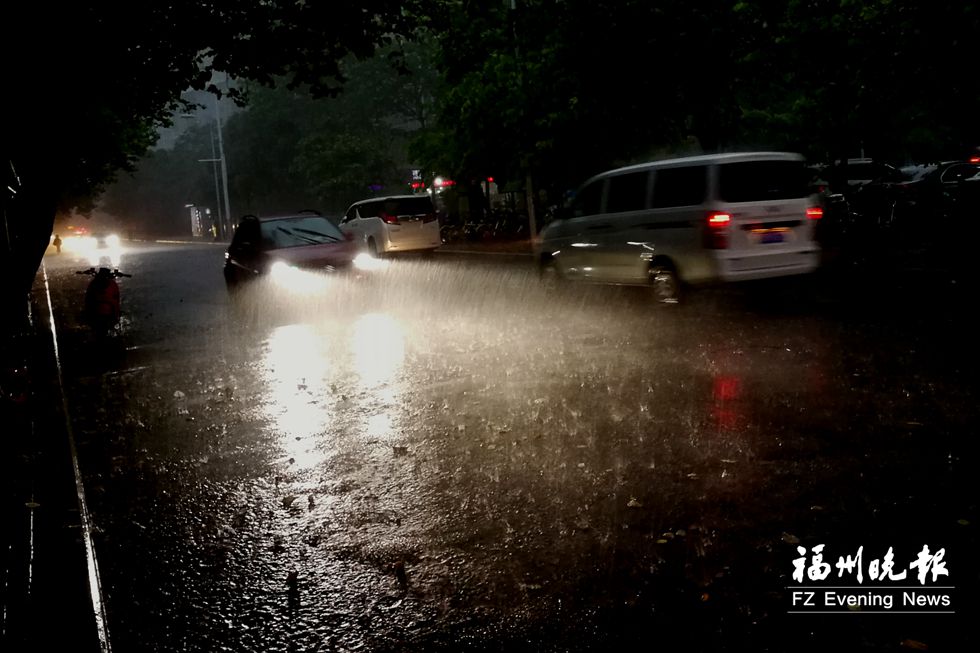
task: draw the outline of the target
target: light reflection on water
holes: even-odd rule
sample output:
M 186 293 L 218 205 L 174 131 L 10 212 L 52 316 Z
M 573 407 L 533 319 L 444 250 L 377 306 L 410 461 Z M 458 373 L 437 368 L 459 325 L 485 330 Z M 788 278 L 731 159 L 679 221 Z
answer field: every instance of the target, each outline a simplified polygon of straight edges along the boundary
M 353 322 L 350 345 L 354 368 L 361 387 L 366 394 L 365 400 L 368 415 L 361 427 L 363 435 L 369 439 L 392 440 L 396 425 L 396 413 L 402 408 L 399 385 L 396 381 L 404 362 L 406 338 L 404 325 L 392 316 L 381 313 L 369 313 L 361 316 Z
M 326 379 L 330 370 L 329 359 L 324 350 L 325 338 L 319 336 L 310 324 L 293 324 L 276 328 L 268 338 L 264 362 L 264 371 L 268 388 L 268 398 L 263 407 L 265 413 L 282 439 L 283 452 L 295 461 L 296 469 L 303 470 L 315 466 L 323 456 L 317 449 L 316 435 L 324 432 L 331 417 L 331 406 L 324 400 L 326 393 Z
M 392 382 L 403 363 L 405 352 L 405 327 L 397 320 L 388 314 L 376 313 L 370 313 L 360 316 L 353 324 L 350 345 L 354 360 L 355 370 L 363 387 L 369 390 Z
M 348 429 L 370 440 L 392 440 L 395 434 L 402 405 L 398 377 L 404 363 L 406 340 L 404 324 L 387 314 L 369 313 L 358 317 L 345 328 L 350 331 L 346 338 L 338 336 L 334 329 L 303 323 L 281 326 L 274 329 L 267 340 L 263 364 L 267 398 L 262 409 L 280 440 L 284 457 L 293 459 L 292 468 L 298 471 L 308 470 L 323 462 L 328 453 L 323 437 L 334 429 Z M 336 386 L 347 387 L 353 383 L 357 388 L 339 403 L 334 401 Z

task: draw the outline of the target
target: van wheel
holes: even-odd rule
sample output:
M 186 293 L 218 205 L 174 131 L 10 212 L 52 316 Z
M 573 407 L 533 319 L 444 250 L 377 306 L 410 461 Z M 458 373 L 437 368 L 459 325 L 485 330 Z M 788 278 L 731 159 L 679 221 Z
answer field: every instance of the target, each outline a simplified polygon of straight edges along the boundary
M 549 259 L 540 263 L 539 268 L 539 277 L 541 285 L 546 292 L 551 293 L 558 291 L 562 284 L 562 277 L 554 261 Z
M 368 253 L 375 258 L 380 258 L 381 254 L 378 249 L 378 246 L 373 238 L 369 238 L 367 242 Z
M 677 276 L 676 271 L 669 263 L 657 263 L 650 268 L 649 275 L 649 279 L 656 300 L 661 303 L 672 304 L 678 303 L 680 298 L 680 282 Z

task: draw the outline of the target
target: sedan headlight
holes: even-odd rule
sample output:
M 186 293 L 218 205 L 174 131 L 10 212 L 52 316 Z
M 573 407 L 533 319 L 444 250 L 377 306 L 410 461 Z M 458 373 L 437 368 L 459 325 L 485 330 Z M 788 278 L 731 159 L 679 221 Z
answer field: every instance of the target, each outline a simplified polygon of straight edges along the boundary
M 299 269 L 284 262 L 280 261 L 273 262 L 268 270 L 271 278 L 278 283 L 285 282 L 289 280 L 293 274 L 299 272 Z
M 285 289 L 302 294 L 316 293 L 325 289 L 328 283 L 327 276 L 298 268 L 281 261 L 276 261 L 269 267 L 269 277 L 276 285 Z
M 388 266 L 388 261 L 382 260 L 374 257 L 366 253 L 360 253 L 354 258 L 353 263 L 356 269 L 364 271 L 370 271 L 383 269 Z

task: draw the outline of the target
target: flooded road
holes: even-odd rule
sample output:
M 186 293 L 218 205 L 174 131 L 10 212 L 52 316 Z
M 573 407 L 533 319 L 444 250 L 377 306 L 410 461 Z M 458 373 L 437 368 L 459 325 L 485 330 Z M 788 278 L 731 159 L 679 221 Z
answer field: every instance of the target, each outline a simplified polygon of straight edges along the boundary
M 229 295 L 220 274 L 223 250 L 215 245 L 132 245 L 121 260 L 124 325 L 119 337 L 96 344 L 77 318 L 86 278 L 72 273 L 85 265 L 68 257 L 47 259 L 68 398 L 103 581 L 110 638 L 116 651 L 654 650 L 679 646 L 695 650 L 825 650 L 843 640 L 870 651 L 922 644 L 944 651 L 977 641 L 966 621 L 976 606 L 976 380 L 971 329 L 953 312 L 913 312 L 901 303 L 839 285 L 788 283 L 704 290 L 680 306 L 656 306 L 637 288 L 575 287 L 547 293 L 528 264 L 444 256 L 396 260 L 367 278 L 293 278 L 288 289 L 263 284 Z M 794 560 L 823 542 L 830 563 L 863 547 L 871 559 L 894 547 L 897 569 L 906 567 L 924 545 L 944 551 L 957 614 L 793 614 Z

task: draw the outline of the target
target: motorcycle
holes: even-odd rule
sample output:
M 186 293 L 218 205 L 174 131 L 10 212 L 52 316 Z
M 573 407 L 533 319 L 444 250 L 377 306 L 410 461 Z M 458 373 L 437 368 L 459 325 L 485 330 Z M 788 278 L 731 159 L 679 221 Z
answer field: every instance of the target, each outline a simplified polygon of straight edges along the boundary
M 98 336 L 106 336 L 116 332 L 119 326 L 121 313 L 120 306 L 120 293 L 117 278 L 133 276 L 121 272 L 117 269 L 102 267 L 97 269 L 93 267 L 75 273 L 89 275 L 93 277 L 86 290 L 83 312 L 83 319 Z

